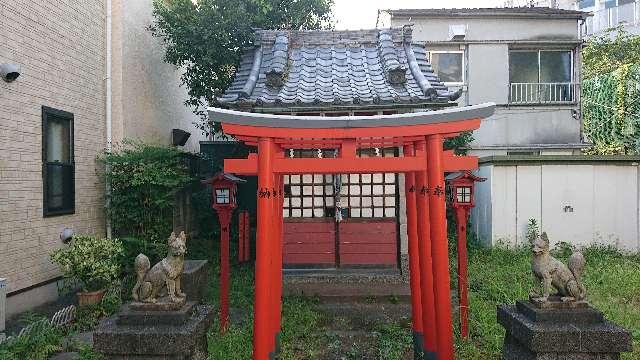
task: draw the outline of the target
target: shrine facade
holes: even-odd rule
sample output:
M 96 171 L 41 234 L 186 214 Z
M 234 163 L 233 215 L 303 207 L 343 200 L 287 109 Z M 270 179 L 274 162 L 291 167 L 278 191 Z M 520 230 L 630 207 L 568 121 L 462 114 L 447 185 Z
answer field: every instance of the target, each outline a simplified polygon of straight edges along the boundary
M 245 52 L 234 82 L 218 100 L 221 106 L 235 110 L 257 113 L 332 117 L 389 115 L 441 109 L 453 105 L 460 93 L 449 91 L 434 73 L 427 61 L 427 51 L 424 46 L 413 43 L 411 27 L 393 29 L 349 31 L 256 31 L 254 45 Z M 391 172 L 363 173 L 305 173 L 284 175 L 283 203 L 284 233 L 283 253 L 285 268 L 326 268 L 369 267 L 397 269 L 408 267 L 404 188 L 404 175 Z M 326 142 L 318 142 L 314 148 L 286 147 L 279 150 L 286 158 L 332 158 L 338 155 L 336 147 Z M 357 148 L 358 158 L 386 157 L 395 158 L 402 156 L 402 146 L 370 147 Z

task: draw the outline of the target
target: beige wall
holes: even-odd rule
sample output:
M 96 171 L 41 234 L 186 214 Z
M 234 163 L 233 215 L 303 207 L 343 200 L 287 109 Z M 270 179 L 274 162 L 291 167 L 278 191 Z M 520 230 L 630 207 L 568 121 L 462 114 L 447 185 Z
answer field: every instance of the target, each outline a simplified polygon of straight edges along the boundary
M 180 70 L 164 62 L 164 48 L 160 41 L 152 36 L 147 27 L 153 22 L 152 9 L 152 0 L 139 0 L 135 1 L 113 0 L 113 40 L 112 69 L 113 89 L 113 127 L 114 143 L 120 142 L 124 139 L 140 139 L 145 141 L 163 144 L 171 144 L 171 129 L 177 128 L 190 132 L 191 136 L 185 146 L 186 150 L 199 152 L 199 140 L 206 140 L 199 129 L 192 124 L 199 119 L 184 105 L 184 101 L 188 98 L 186 88 L 180 86 Z
M 102 0 L 55 2 L 22 0 L 0 1 L 0 63 L 7 62 L 20 64 L 22 75 L 13 83 L 0 82 L 0 277 L 7 277 L 9 293 L 59 276 L 57 268 L 49 262 L 48 253 L 61 245 L 59 234 L 64 227 L 70 227 L 77 233 L 104 233 L 103 206 L 104 185 L 97 175 L 96 155 L 104 148 L 105 130 L 104 124 L 105 26 L 105 6 Z M 41 109 L 43 105 L 74 113 L 75 183 L 75 214 L 43 218 L 43 210 Z M 11 314 L 12 298 L 8 298 L 8 307 Z M 31 299 L 35 301 L 48 300 L 43 297 Z
M 485 164 L 480 166 L 479 175 L 489 179 L 477 185 L 476 206 L 472 213 L 473 229 L 488 246 L 501 242 L 509 244 L 527 245 L 526 231 L 528 219 L 533 218 L 538 219 L 542 230 L 548 232 L 552 244 L 563 241 L 579 246 L 594 244 L 603 244 L 634 252 L 640 251 L 639 233 L 640 175 L 637 162 L 616 162 L 604 161 L 590 162 L 565 160 L 561 161 L 546 161 L 536 164 Z

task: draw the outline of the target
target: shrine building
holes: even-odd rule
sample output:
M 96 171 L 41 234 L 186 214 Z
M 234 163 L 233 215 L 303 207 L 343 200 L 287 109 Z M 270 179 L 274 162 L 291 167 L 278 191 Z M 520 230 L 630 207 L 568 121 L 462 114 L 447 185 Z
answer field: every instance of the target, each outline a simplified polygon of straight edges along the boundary
M 219 106 L 233 110 L 267 114 L 335 117 L 384 115 L 443 109 L 454 105 L 461 92 L 450 92 L 436 75 L 427 60 L 427 48 L 412 41 L 411 26 L 401 28 L 349 31 L 284 31 L 258 30 L 252 47 L 245 52 L 233 83 L 218 100 Z M 407 268 L 407 237 L 405 208 L 404 175 L 392 173 L 321 175 L 320 174 L 284 175 L 284 221 L 283 263 L 285 269 L 320 269 L 366 267 L 395 270 Z M 317 149 L 285 149 L 283 156 L 293 158 L 332 158 L 339 151 L 328 144 Z M 398 147 L 357 149 L 358 157 L 399 157 L 402 149 Z

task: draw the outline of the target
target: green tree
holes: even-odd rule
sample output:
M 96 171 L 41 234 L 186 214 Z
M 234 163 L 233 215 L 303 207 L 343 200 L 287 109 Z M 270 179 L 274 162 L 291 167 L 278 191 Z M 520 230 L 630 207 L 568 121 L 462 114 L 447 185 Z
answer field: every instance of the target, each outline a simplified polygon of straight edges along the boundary
M 618 27 L 609 29 L 602 34 L 591 38 L 587 43 L 583 51 L 583 75 L 586 80 L 596 76 L 610 73 L 624 65 L 640 64 L 640 36 L 628 34 L 621 26 Z
M 211 131 L 204 109 L 230 85 L 243 52 L 252 42 L 255 28 L 274 29 L 316 29 L 328 27 L 332 18 L 331 7 L 334 0 L 154 0 L 154 22 L 149 28 L 153 35 L 161 39 L 166 47 L 165 61 L 183 69 L 182 84 L 187 87 L 189 97 L 185 102 L 202 120 L 200 127 L 204 133 Z
M 620 154 L 638 154 L 640 149 L 640 36 L 632 35 L 624 31 L 622 27 L 610 29 L 604 33 L 589 40 L 583 51 L 583 68 L 584 80 L 582 84 L 582 105 L 585 135 L 595 145 L 587 150 L 587 154 L 609 155 Z

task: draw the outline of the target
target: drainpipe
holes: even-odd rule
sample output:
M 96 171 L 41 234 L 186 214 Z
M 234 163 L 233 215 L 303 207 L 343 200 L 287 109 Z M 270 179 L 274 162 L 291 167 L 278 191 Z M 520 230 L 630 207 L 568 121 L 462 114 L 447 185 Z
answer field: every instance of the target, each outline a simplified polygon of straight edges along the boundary
M 5 329 L 6 309 L 6 278 L 0 278 L 0 343 L 5 339 Z
M 112 92 L 111 71 L 112 61 L 111 57 L 112 53 L 112 0 L 106 0 L 106 74 L 105 78 L 106 82 L 106 103 L 105 107 L 106 121 L 106 150 L 109 154 L 112 149 Z M 105 214 L 106 230 L 106 236 L 110 239 L 112 235 L 111 223 L 108 215 Z M 106 201 L 106 209 L 108 209 L 111 190 L 110 183 L 106 181 L 105 197 Z M 108 171 L 108 167 L 104 171 Z

